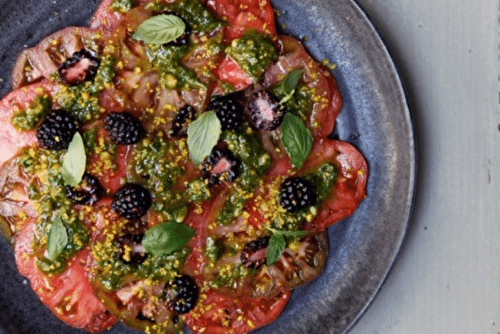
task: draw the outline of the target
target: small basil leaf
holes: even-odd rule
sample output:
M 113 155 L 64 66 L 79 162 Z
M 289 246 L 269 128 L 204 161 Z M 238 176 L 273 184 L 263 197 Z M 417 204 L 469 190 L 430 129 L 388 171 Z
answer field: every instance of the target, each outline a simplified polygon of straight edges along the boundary
M 218 142 L 221 132 L 221 124 L 214 111 L 210 111 L 204 113 L 196 120 L 189 125 L 187 133 L 188 136 L 187 141 L 189 152 L 194 163 L 198 166 L 207 157 Z
M 168 15 L 162 14 L 150 18 L 142 22 L 134 33 L 132 38 L 152 44 L 163 44 L 168 43 L 178 38 L 185 32 L 186 26 L 182 19 L 174 15 Z
M 268 266 L 272 265 L 273 264 L 280 258 L 284 251 L 286 247 L 286 242 L 282 234 L 273 234 L 270 239 L 266 255 L 266 262 Z
M 300 237 L 308 234 L 310 232 L 304 231 L 286 231 L 278 230 L 268 227 L 266 228 L 274 234 L 272 235 L 276 234 L 284 236 L 293 237 Z
M 53 222 L 51 227 L 49 233 L 47 244 L 47 258 L 51 260 L 55 260 L 63 250 L 64 250 L 68 243 L 68 236 L 66 228 L 63 223 L 61 218 L 57 217 Z
M 300 168 L 303 164 L 310 152 L 312 147 L 312 143 L 313 139 L 310 131 L 299 117 L 290 113 L 286 113 L 281 127 L 282 132 L 281 134 L 283 143 L 290 157 L 292 165 L 297 168 Z
M 86 162 L 86 157 L 84 143 L 82 138 L 78 131 L 76 132 L 73 138 L 68 147 L 68 149 L 64 156 L 61 171 L 61 175 L 65 185 L 75 186 L 81 182 L 85 170 Z
M 155 226 L 146 231 L 143 239 L 142 244 L 146 251 L 156 256 L 168 255 L 180 249 L 190 241 L 195 236 L 195 231 L 186 225 L 174 222 L 169 222 L 167 223 L 163 223 Z
M 295 92 L 295 90 L 298 84 L 300 79 L 305 71 L 302 69 L 298 69 L 289 73 L 282 82 L 282 89 L 285 94 L 285 96 L 280 102 L 280 104 L 286 103 L 287 101 L 291 99 Z

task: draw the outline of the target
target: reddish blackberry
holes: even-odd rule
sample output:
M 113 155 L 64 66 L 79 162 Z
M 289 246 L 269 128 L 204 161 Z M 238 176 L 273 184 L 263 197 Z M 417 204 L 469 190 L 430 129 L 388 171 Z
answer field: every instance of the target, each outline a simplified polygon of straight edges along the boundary
M 116 192 L 113 198 L 112 205 L 112 209 L 124 218 L 131 219 L 137 219 L 145 215 L 152 203 L 150 192 L 140 184 L 127 183 Z
M 229 149 L 214 148 L 210 156 L 205 159 L 202 165 L 202 178 L 207 179 L 210 185 L 215 185 L 220 184 L 224 181 L 230 182 L 235 180 L 239 174 L 239 166 L 240 164 Z
M 92 81 L 95 77 L 100 64 L 100 60 L 97 57 L 95 52 L 84 48 L 76 52 L 62 64 L 58 67 L 58 72 L 63 82 L 70 86 L 75 86 L 87 81 Z
M 118 249 L 118 257 L 123 263 L 128 264 L 140 265 L 145 261 L 148 255 L 146 251 L 142 245 L 142 240 L 145 234 L 129 234 L 118 237 L 116 241 L 116 245 Z
M 242 125 L 243 121 L 243 107 L 234 97 L 229 95 L 217 97 L 213 100 L 207 105 L 206 110 L 215 110 L 217 116 L 220 121 L 222 126 L 222 130 L 236 130 Z
M 186 275 L 175 277 L 171 283 L 165 285 L 163 293 L 163 296 L 169 308 L 173 311 L 179 314 L 184 314 L 189 312 L 195 307 L 198 297 L 199 290 L 194 280 L 190 276 Z
M 242 250 L 240 257 L 241 262 L 244 267 L 251 269 L 257 269 L 261 267 L 265 263 L 267 250 L 269 243 L 270 237 L 266 236 L 251 241 L 246 244 Z
M 174 118 L 171 129 L 171 136 L 179 138 L 187 136 L 188 120 L 194 120 L 196 116 L 196 110 L 190 105 L 186 105 L 180 108 L 178 112 Z
M 77 187 L 66 186 L 66 195 L 73 203 L 77 204 L 92 205 L 96 203 L 103 195 L 105 191 L 97 178 L 89 173 L 84 173 L 82 183 Z
M 52 110 L 38 127 L 36 131 L 36 136 L 40 147 L 51 150 L 58 150 L 67 149 L 67 148 L 78 128 L 78 124 L 74 117 L 65 111 L 63 110 Z
M 251 95 L 247 102 L 245 113 L 250 124 L 254 129 L 263 130 L 274 130 L 282 123 L 284 115 L 286 111 L 284 107 L 280 105 L 276 98 L 265 90 L 261 90 Z
M 309 182 L 302 178 L 298 177 L 289 177 L 282 183 L 280 191 L 280 205 L 285 208 L 289 212 L 294 213 L 313 205 L 316 204 L 317 195 L 315 187 Z
M 106 131 L 108 131 L 109 135 L 113 142 L 120 145 L 130 145 L 135 144 L 139 142 L 143 136 L 145 132 L 140 122 L 136 117 L 131 114 L 127 112 L 111 112 L 104 120 L 104 127 Z

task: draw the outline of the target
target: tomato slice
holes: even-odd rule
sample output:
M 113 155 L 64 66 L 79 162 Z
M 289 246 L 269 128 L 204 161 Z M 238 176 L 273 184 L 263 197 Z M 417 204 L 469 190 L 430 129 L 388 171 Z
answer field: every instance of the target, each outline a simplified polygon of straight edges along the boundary
M 269 67 L 265 73 L 263 84 L 266 87 L 270 87 L 283 79 L 290 72 L 297 69 L 303 69 L 304 73 L 302 77 L 302 80 L 312 94 L 311 99 L 313 103 L 309 111 L 309 117 L 307 124 L 315 138 L 327 138 L 331 133 L 335 125 L 335 120 L 342 108 L 342 99 L 335 80 L 329 69 L 315 61 L 307 52 L 303 45 L 298 41 L 290 37 L 280 35 L 279 40 L 284 52 L 279 57 L 277 62 Z
M 222 61 L 218 65 L 213 72 L 217 79 L 227 83 L 231 84 L 236 91 L 245 89 L 253 83 L 253 79 L 240 68 L 239 66 L 230 56 L 226 55 Z M 219 94 L 223 92 L 222 87 L 217 87 L 214 92 L 215 94 Z
M 271 1 L 267 0 L 207 0 L 207 7 L 215 14 L 219 17 L 227 21 L 230 25 L 225 28 L 224 37 L 225 41 L 230 41 L 239 37 L 246 31 L 252 29 L 266 34 L 275 39 L 277 35 L 275 24 L 274 13 L 272 6 Z
M 68 27 L 56 32 L 45 38 L 34 47 L 24 50 L 18 57 L 14 66 L 12 74 L 12 88 L 16 89 L 38 81 L 42 79 L 52 80 L 51 76 L 57 72 L 59 65 L 78 51 L 90 44 L 97 52 L 97 37 L 94 31 L 88 28 L 82 27 Z
M 291 295 L 291 291 L 284 291 L 273 297 L 264 297 L 254 298 L 248 297 L 234 298 L 213 290 L 207 292 L 202 294 L 198 303 L 195 309 L 185 316 L 186 323 L 190 330 L 196 333 L 215 334 L 227 333 L 236 334 L 246 333 L 264 325 L 268 324 L 277 318 L 287 303 Z
M 113 325 L 118 320 L 109 313 L 100 301 L 94 295 L 86 274 L 87 261 L 89 254 L 89 250 L 83 250 L 76 254 L 70 262 L 64 272 L 51 276 L 44 275 L 36 266 L 35 258 L 32 253 L 31 243 L 33 239 L 35 226 L 33 222 L 26 225 L 16 238 L 15 247 L 15 253 L 16 263 L 20 273 L 29 279 L 32 287 L 45 305 L 51 309 L 55 316 L 69 325 L 74 327 L 83 329 L 93 333 L 97 333 Z
M 321 231 L 352 214 L 366 196 L 366 185 L 368 178 L 368 166 L 366 161 L 362 155 L 355 147 L 348 143 L 341 141 L 325 139 L 315 142 L 309 157 L 301 170 L 308 170 L 317 167 L 326 162 L 331 162 L 336 166 L 338 175 L 331 196 L 322 203 L 318 214 L 312 222 L 306 224 L 305 228 L 310 231 Z

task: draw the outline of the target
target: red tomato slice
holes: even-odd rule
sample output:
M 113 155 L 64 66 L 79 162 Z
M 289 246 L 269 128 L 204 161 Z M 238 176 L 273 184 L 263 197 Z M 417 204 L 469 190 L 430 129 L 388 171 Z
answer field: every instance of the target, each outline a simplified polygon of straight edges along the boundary
M 300 42 L 290 37 L 284 36 L 279 36 L 280 42 L 283 48 L 283 54 L 279 56 L 278 61 L 270 66 L 265 73 L 263 85 L 268 87 L 282 80 L 287 74 L 296 69 L 303 69 L 304 73 L 302 80 L 310 89 L 313 93 L 313 104 L 311 109 L 310 118 L 307 124 L 315 138 L 327 138 L 333 130 L 335 124 L 335 120 L 342 108 L 342 99 L 335 80 L 329 69 L 312 59 Z
M 206 293 L 202 294 L 196 308 L 185 316 L 186 323 L 190 330 L 196 333 L 213 334 L 219 334 L 223 333 L 238 334 L 245 333 L 268 324 L 276 319 L 284 308 L 290 297 L 291 291 L 284 291 L 273 297 L 262 297 L 256 298 L 246 297 L 236 298 L 228 296 L 216 291 L 211 290 Z
M 253 79 L 249 76 L 240 68 L 238 64 L 231 59 L 227 54 L 226 56 L 218 65 L 213 72 L 217 79 L 227 83 L 231 84 L 236 91 L 245 89 L 253 83 Z M 214 92 L 216 94 L 222 93 L 220 87 L 217 87 Z
M 315 219 L 310 223 L 306 224 L 305 229 L 312 231 L 321 231 L 333 224 L 350 215 L 354 212 L 366 195 L 366 185 L 368 178 L 368 168 L 367 163 L 363 156 L 355 147 L 348 143 L 340 141 L 324 139 L 314 143 L 311 153 L 304 165 L 302 171 L 317 167 L 326 162 L 332 162 L 337 168 L 338 176 L 331 197 L 323 202 Z
M 15 129 L 11 122 L 11 120 L 16 110 L 27 108 L 34 100 L 37 96 L 46 93 L 50 96 L 55 88 L 54 84 L 44 80 L 43 81 L 15 90 L 10 93 L 0 101 L 0 165 L 15 155 L 20 148 L 31 145 L 36 142 L 36 138 L 35 131 L 25 131 L 21 132 Z
M 277 36 L 275 25 L 274 12 L 270 0 L 207 0 L 207 7 L 214 13 L 221 18 L 227 21 L 230 25 L 225 28 L 224 37 L 225 41 L 230 41 L 239 37 L 246 31 L 252 29 L 266 34 L 275 39 Z
M 111 326 L 117 321 L 94 295 L 86 274 L 87 261 L 89 254 L 89 250 L 82 250 L 71 260 L 63 273 L 52 276 L 45 275 L 37 268 L 35 258 L 32 253 L 31 243 L 34 236 L 34 223 L 27 224 L 16 238 L 15 247 L 16 264 L 21 274 L 28 278 L 33 289 L 38 295 L 43 303 L 61 320 L 71 326 L 83 329 L 93 333 L 97 333 Z

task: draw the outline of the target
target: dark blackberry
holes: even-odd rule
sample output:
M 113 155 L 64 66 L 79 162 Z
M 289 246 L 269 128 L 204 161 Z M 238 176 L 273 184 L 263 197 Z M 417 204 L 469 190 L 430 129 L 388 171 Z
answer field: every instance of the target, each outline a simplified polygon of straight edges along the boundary
M 284 107 L 280 105 L 277 99 L 271 94 L 264 90 L 261 90 L 251 95 L 247 102 L 246 107 L 245 114 L 250 124 L 254 129 L 263 130 L 273 130 L 280 126 L 283 120 L 284 115 L 286 111 Z
M 70 86 L 75 86 L 87 81 L 92 81 L 95 77 L 101 61 L 98 59 L 96 53 L 92 50 L 84 49 L 76 52 L 58 67 L 58 72 L 63 82 Z
M 280 191 L 280 205 L 284 208 L 289 212 L 294 213 L 313 205 L 316 204 L 317 195 L 315 187 L 309 182 L 302 178 L 298 177 L 289 177 L 282 183 Z
M 186 105 L 180 108 L 174 119 L 172 123 L 171 134 L 172 137 L 176 137 L 178 138 L 187 136 L 188 120 L 194 120 L 196 116 L 196 110 L 190 105 Z
M 89 173 L 85 173 L 82 180 L 81 184 L 77 187 L 66 186 L 66 195 L 74 204 L 93 205 L 104 195 L 105 191 L 97 178 Z
M 168 306 L 171 310 L 179 314 L 184 314 L 189 312 L 195 307 L 198 297 L 199 290 L 194 280 L 190 276 L 186 275 L 175 277 L 172 282 L 168 284 L 166 284 L 163 293 L 164 298 Z
M 111 112 L 104 120 L 104 126 L 105 130 L 109 132 L 110 137 L 114 143 L 121 145 L 130 145 L 135 144 L 139 142 L 143 136 L 145 132 L 140 122 L 136 117 L 131 114 L 127 112 Z
M 207 105 L 206 110 L 215 110 L 217 116 L 220 121 L 222 126 L 222 130 L 233 130 L 237 129 L 242 125 L 243 121 L 243 107 L 240 102 L 239 102 L 230 95 L 217 97 L 213 100 Z
M 239 166 L 240 164 L 229 149 L 214 148 L 210 156 L 206 158 L 203 162 L 202 167 L 202 178 L 207 179 L 210 185 L 215 185 L 220 184 L 224 181 L 229 182 L 234 181 L 238 177 L 239 173 Z
M 131 219 L 137 219 L 145 215 L 152 203 L 150 192 L 145 188 L 139 184 L 127 183 L 116 192 L 113 198 L 112 205 L 112 209 L 124 218 Z
M 51 150 L 58 150 L 67 149 L 72 139 L 78 128 L 78 124 L 74 117 L 65 111 L 63 110 L 52 110 L 39 126 L 36 131 L 36 136 L 40 147 Z
M 251 269 L 258 269 L 265 263 L 267 250 L 269 243 L 270 237 L 266 236 L 251 241 L 246 244 L 242 250 L 240 257 L 241 262 L 244 267 Z
M 139 265 L 143 263 L 149 255 L 146 252 L 146 251 L 142 245 L 142 240 L 145 234 L 127 234 L 117 238 L 116 243 L 118 250 L 118 256 L 119 260 L 126 264 L 130 264 Z

